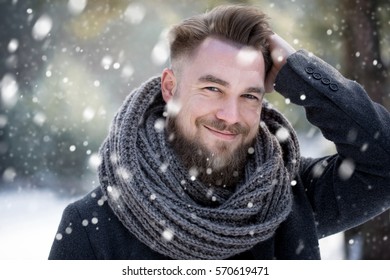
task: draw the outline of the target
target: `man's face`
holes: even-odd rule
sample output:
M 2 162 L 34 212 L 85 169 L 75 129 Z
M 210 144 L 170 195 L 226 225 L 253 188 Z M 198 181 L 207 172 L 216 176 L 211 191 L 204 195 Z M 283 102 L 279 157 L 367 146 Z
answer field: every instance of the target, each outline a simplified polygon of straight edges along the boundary
M 265 72 L 264 61 L 261 52 L 246 48 L 239 48 L 229 43 L 213 38 L 207 38 L 198 48 L 192 58 L 182 64 L 179 75 L 166 68 L 162 76 L 162 86 L 163 98 L 168 104 L 168 112 L 175 120 L 176 127 L 182 136 L 204 148 L 214 160 L 214 168 L 222 167 L 234 153 L 244 146 L 250 145 L 258 132 L 264 87 Z

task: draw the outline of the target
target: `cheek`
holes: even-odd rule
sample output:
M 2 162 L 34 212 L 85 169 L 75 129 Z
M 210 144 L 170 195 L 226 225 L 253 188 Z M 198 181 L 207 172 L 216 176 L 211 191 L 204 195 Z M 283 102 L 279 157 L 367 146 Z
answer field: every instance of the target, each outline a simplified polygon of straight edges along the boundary
M 195 121 L 200 117 L 206 116 L 214 113 L 215 112 L 215 108 L 213 108 L 213 104 L 209 101 L 208 102 L 204 102 L 199 98 L 192 98 L 194 99 L 190 100 L 186 103 L 188 105 L 182 107 L 182 117 L 186 119 L 188 123 L 194 126 L 195 126 Z
M 251 138 L 255 137 L 259 129 L 260 123 L 260 121 L 261 109 L 256 109 L 254 110 L 248 110 L 245 115 L 245 122 L 248 126 L 250 129 L 249 137 Z
M 192 106 L 183 106 L 177 116 L 177 123 L 180 129 L 184 135 L 190 139 L 195 137 L 196 135 L 197 128 L 195 122 L 196 120 L 199 116 L 197 110 Z
M 240 108 L 241 116 L 248 124 L 251 123 L 259 122 L 262 109 L 258 102 L 249 104 L 244 102 L 242 102 Z

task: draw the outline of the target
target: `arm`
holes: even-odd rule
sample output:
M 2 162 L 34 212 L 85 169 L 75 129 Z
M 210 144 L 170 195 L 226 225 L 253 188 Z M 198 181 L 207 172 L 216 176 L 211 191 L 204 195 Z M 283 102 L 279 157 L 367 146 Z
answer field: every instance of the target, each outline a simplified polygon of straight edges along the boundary
M 335 143 L 337 151 L 336 155 L 322 159 L 312 160 L 304 160 L 301 169 L 301 176 L 318 223 L 318 230 L 320 237 L 344 230 L 363 222 L 384 211 L 390 207 L 390 114 L 385 108 L 372 101 L 360 85 L 343 77 L 338 71 L 318 58 L 303 51 L 294 53 L 290 49 L 285 47 L 286 42 L 278 36 L 277 40 L 271 39 L 271 54 L 277 49 L 283 49 L 284 59 L 276 64 L 277 74 L 275 82 L 275 89 L 296 104 L 304 106 L 308 120 L 314 125 L 319 127 L 325 137 Z M 278 43 L 281 39 L 283 44 Z

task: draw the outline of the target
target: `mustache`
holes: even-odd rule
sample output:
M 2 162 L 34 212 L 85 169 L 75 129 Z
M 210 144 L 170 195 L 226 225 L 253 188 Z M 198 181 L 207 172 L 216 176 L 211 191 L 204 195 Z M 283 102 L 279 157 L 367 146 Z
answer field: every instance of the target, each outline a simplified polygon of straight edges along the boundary
M 245 136 L 249 134 L 250 129 L 246 126 L 243 125 L 239 123 L 232 124 L 230 125 L 225 122 L 226 121 L 215 119 L 209 119 L 205 117 L 199 117 L 195 122 L 197 127 L 201 126 L 202 124 L 220 131 L 227 131 L 234 134 L 241 134 Z

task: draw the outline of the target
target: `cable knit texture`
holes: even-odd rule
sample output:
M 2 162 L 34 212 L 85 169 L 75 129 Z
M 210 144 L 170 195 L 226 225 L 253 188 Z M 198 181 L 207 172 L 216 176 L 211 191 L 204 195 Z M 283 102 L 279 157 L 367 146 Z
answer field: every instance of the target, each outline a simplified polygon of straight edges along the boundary
M 225 259 L 248 250 L 258 243 L 271 237 L 277 228 L 287 217 L 292 207 L 291 182 L 299 169 L 299 148 L 296 135 L 290 124 L 281 114 L 264 102 L 260 129 L 254 147 L 254 153 L 248 159 L 243 180 L 233 191 L 222 187 L 209 187 L 191 177 L 190 173 L 180 162 L 169 144 L 164 127 L 165 120 L 164 116 L 165 104 L 161 96 L 160 77 L 155 77 L 146 82 L 127 97 L 114 119 L 108 136 L 100 149 L 101 163 L 99 167 L 99 175 L 101 186 L 110 206 L 126 228 L 142 242 L 154 250 L 174 259 Z

